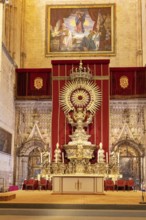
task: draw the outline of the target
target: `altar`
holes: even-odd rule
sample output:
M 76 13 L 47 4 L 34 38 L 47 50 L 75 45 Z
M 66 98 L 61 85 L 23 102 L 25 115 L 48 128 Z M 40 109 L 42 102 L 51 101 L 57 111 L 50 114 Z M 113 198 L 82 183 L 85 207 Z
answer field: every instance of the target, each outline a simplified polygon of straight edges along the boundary
M 53 189 L 52 187 L 53 194 L 104 194 L 104 178 L 103 176 L 93 175 L 85 175 L 78 174 L 74 175 L 54 175 L 52 178 L 52 183 Z
M 97 133 L 101 120 L 102 119 L 97 120 L 97 112 L 101 112 L 103 108 L 103 93 L 97 81 L 93 77 L 94 75 L 88 65 L 84 66 L 81 60 L 78 67 L 70 66 L 68 76 L 69 80 L 61 84 L 57 99 L 58 101 L 58 106 L 60 113 L 56 112 L 53 118 L 57 118 L 57 122 L 62 118 L 65 119 L 58 124 L 64 127 L 58 127 L 57 132 L 56 130 L 57 124 L 55 120 L 52 125 L 52 145 L 53 147 L 52 152 L 41 152 L 41 176 L 51 176 L 52 178 L 53 193 L 60 194 L 104 194 L 104 178 L 108 178 L 110 175 L 119 176 L 119 152 L 113 152 L 109 156 L 108 143 L 104 140 L 108 140 L 108 136 L 102 136 L 102 138 L 98 136 L 93 136 Z M 107 134 L 107 130 L 105 129 L 99 134 Z M 105 116 L 108 115 L 102 112 L 102 117 L 105 121 Z M 53 105 L 53 114 L 56 109 Z M 107 119 L 104 124 L 107 126 Z M 63 132 L 65 127 L 67 131 Z M 54 140 L 58 142 L 54 144 Z M 56 116 L 57 115 L 59 116 L 59 120 Z M 53 136 L 57 134 L 57 137 Z M 103 142 L 99 142 L 100 139 Z M 51 153 L 52 157 L 49 157 Z

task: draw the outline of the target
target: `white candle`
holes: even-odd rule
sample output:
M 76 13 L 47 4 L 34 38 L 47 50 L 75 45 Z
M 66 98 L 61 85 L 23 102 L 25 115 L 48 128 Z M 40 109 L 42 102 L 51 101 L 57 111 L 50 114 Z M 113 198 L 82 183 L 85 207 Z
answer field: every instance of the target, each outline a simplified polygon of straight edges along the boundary
M 108 152 L 106 152 L 106 163 L 108 163 Z
M 62 161 L 64 164 L 64 152 L 62 152 Z
M 118 165 L 119 163 L 120 157 L 120 153 L 118 153 Z
M 100 149 L 102 149 L 102 142 L 100 142 L 99 147 L 100 145 Z
M 37 178 L 39 182 L 40 180 L 40 174 L 38 174 L 38 178 Z
M 48 175 L 46 175 L 46 180 L 48 180 Z

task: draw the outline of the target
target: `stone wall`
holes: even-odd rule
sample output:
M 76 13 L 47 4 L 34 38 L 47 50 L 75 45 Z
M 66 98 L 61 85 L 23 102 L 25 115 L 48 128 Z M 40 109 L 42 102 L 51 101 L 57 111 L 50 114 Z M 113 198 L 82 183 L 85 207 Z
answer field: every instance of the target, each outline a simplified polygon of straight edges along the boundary
M 35 149 L 39 149 L 40 152 L 42 152 L 45 146 L 49 146 L 50 152 L 52 147 L 51 142 L 51 131 L 52 109 L 52 102 L 50 101 L 35 101 L 31 100 L 33 101 L 16 101 L 15 104 L 16 108 L 15 125 L 15 143 L 16 149 L 15 166 L 14 164 L 15 170 L 15 175 L 14 179 L 17 184 L 21 184 L 25 178 L 28 178 L 28 161 L 30 153 L 34 151 Z
M 115 32 L 116 38 L 115 36 L 116 55 L 110 58 L 110 66 L 129 66 L 142 65 L 142 63 L 138 62 L 138 57 L 141 55 L 137 52 L 141 49 L 139 43 L 137 42 L 141 40 L 141 36 L 139 36 L 140 30 L 139 24 L 138 9 L 138 0 L 133 1 L 129 1 L 125 0 L 125 4 L 122 0 L 115 1 L 116 5 L 115 22 L 116 31 Z M 25 63 L 25 67 L 35 67 L 33 66 L 40 67 L 48 67 L 51 57 L 45 57 L 45 8 L 47 4 L 51 4 L 51 1 L 46 0 L 44 1 L 38 1 L 38 6 L 36 5 L 36 1 L 29 1 L 26 6 L 25 39 L 25 48 L 24 48 L 26 56 Z M 107 3 L 113 3 L 113 1 L 106 1 L 101 0 L 100 3 L 106 4 Z M 97 4 L 100 2 L 98 1 L 90 1 L 90 5 L 91 3 Z M 80 3 L 80 1 L 74 1 L 74 5 Z M 84 1 L 83 5 L 89 2 L 89 1 Z M 69 2 L 62 1 L 62 3 L 67 3 Z M 52 1 L 53 4 L 58 3 L 53 1 Z M 78 58 L 73 58 L 76 59 Z
M 145 42 L 146 36 L 146 29 L 144 28 L 142 28 L 142 38 L 143 52 L 143 66 L 146 66 L 146 40 Z M 142 27 L 146 27 L 146 0 L 142 0 Z
M 33 67 L 40 68 L 46 68 L 51 67 L 51 60 L 59 57 L 45 57 L 46 33 L 46 5 L 69 5 L 69 2 L 64 0 L 61 1 L 57 0 L 56 1 L 52 0 L 30 0 L 32 1 L 24 0 L 12 0 L 12 10 L 14 12 L 15 24 L 13 21 L 13 30 L 12 28 L 13 35 L 13 47 L 15 56 L 14 57 L 16 62 L 20 67 L 33 68 Z M 115 19 L 115 45 L 116 51 L 115 56 L 107 56 L 110 60 L 110 67 L 143 66 L 142 57 L 142 46 L 141 13 L 141 1 L 135 0 L 113 0 L 101 0 L 100 4 L 104 4 L 115 3 L 116 7 L 114 19 Z M 98 0 L 84 0 L 84 3 L 78 0 L 73 1 L 74 6 L 78 4 L 83 5 L 88 4 L 92 5 L 99 4 Z M 62 56 L 60 59 L 80 59 L 80 57 L 72 57 L 68 55 L 67 57 Z M 89 57 L 89 59 L 97 59 L 106 58 L 98 56 L 99 57 Z M 11 51 L 12 55 L 14 53 Z M 13 5 L 15 6 L 13 9 Z M 4 39 L 6 41 L 5 36 Z
M 137 149 L 137 152 L 141 158 L 139 158 L 139 164 L 141 172 L 141 180 L 142 180 L 146 181 L 146 157 L 145 155 L 146 149 L 146 101 L 144 100 L 111 100 L 110 103 L 110 151 L 114 150 L 113 146 L 118 146 L 118 144 L 125 142 L 125 146 L 131 146 L 134 150 L 134 145 Z M 130 154 L 129 152 L 129 157 L 130 157 L 134 156 L 132 152 L 132 150 Z M 137 160 L 138 162 L 138 154 L 136 154 Z M 124 152 L 125 156 L 128 153 Z M 124 144 L 123 146 L 123 152 L 124 150 Z
M 10 60 L 6 53 L 6 51 L 3 47 L 2 58 L 2 69 L 0 77 L 0 88 L 1 92 L 0 99 L 0 127 L 8 132 L 12 134 L 12 136 L 11 155 L 0 152 L 0 177 L 4 177 L 5 179 L 5 185 L 7 186 L 13 182 L 13 164 L 14 144 L 14 136 L 15 116 L 15 112 L 14 97 L 14 93 L 15 73 L 15 69 L 14 65 Z

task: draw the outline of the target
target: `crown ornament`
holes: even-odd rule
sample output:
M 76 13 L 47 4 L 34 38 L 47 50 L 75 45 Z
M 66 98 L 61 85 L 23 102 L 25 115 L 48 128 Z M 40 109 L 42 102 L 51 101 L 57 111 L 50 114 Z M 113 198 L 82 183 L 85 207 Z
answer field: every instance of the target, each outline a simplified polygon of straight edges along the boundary
M 82 79 L 86 80 L 90 80 L 92 79 L 92 75 L 91 71 L 89 67 L 83 67 L 83 65 L 82 61 L 80 61 L 79 66 L 79 67 L 74 68 L 73 66 L 70 72 L 70 80 L 78 80 Z

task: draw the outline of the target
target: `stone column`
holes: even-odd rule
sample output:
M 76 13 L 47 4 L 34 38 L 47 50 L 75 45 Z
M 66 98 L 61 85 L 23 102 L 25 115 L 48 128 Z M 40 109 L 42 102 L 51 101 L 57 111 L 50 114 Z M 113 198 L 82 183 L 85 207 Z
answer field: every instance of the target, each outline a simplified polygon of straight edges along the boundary
M 145 29 L 146 25 L 146 0 L 141 0 L 142 2 L 142 16 L 141 14 L 142 18 L 142 41 L 143 49 L 142 47 L 143 51 L 143 66 L 146 66 L 146 40 L 145 42 L 146 36 L 146 27 Z
M 144 112 L 144 129 L 145 127 L 144 133 L 144 137 L 142 138 L 144 138 L 143 142 L 144 148 L 145 149 L 144 152 L 143 167 L 144 182 L 146 185 L 146 107 L 145 105 Z
M 3 19 L 2 20 L 3 16 L 3 5 L 2 0 L 0 0 L 0 80 L 1 78 L 1 70 L 2 56 L 2 35 L 3 27 L 2 23 Z
M 143 55 L 142 51 L 143 53 L 142 48 L 142 0 L 138 0 L 140 1 L 137 1 L 137 12 L 136 17 L 137 23 L 136 27 L 137 31 L 137 55 L 136 53 L 137 57 L 137 66 L 142 66 L 142 59 Z

